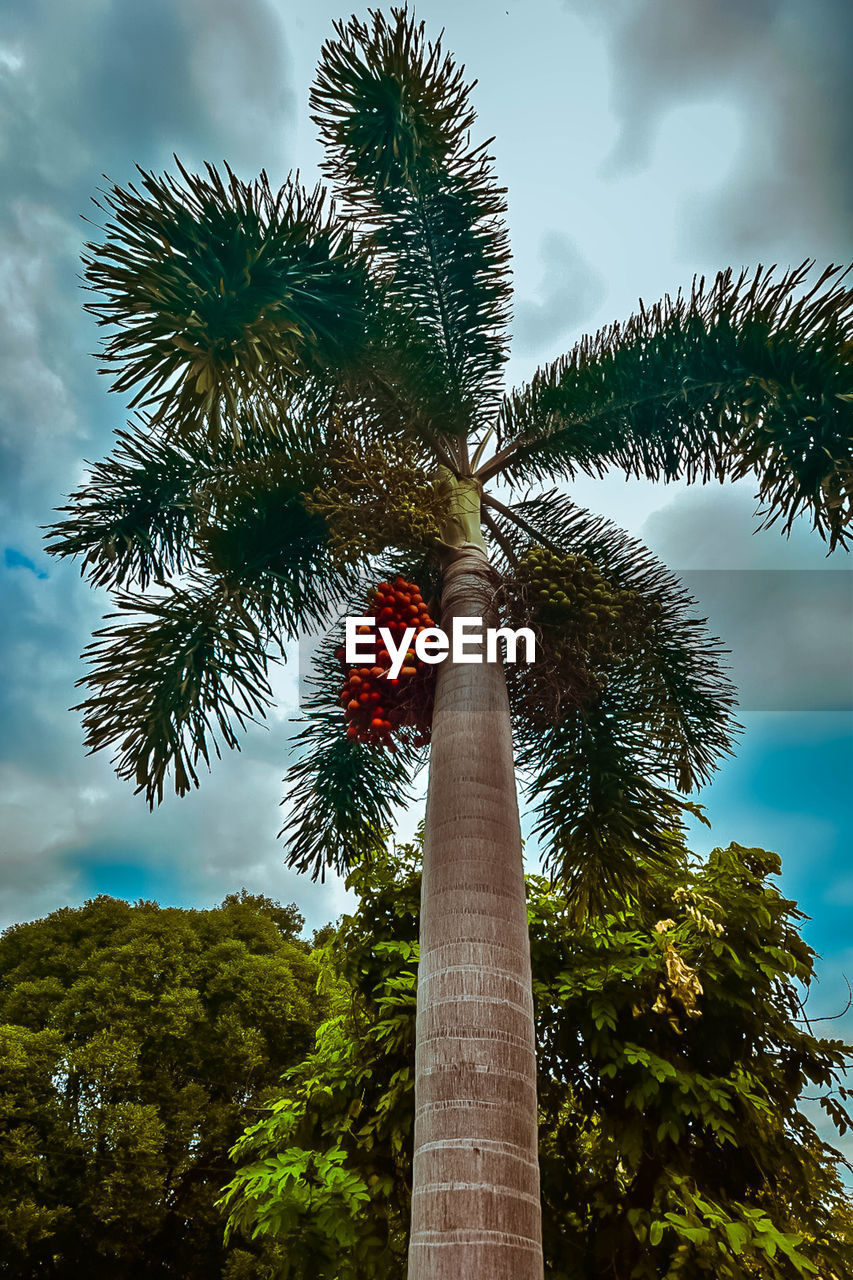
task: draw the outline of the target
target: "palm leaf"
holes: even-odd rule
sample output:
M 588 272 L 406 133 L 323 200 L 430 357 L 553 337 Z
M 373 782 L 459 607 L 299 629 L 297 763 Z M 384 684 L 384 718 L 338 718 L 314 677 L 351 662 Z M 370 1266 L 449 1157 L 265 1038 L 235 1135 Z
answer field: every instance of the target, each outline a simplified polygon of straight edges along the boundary
M 287 772 L 285 802 L 292 815 L 281 832 L 288 849 L 287 864 L 322 880 L 328 866 L 344 876 L 353 864 L 370 857 L 382 844 L 393 824 L 395 806 L 411 802 L 411 782 L 414 772 L 424 763 L 425 753 L 401 741 L 395 753 L 349 740 L 344 733 L 344 713 L 336 697 L 341 684 L 340 667 L 332 652 L 337 642 L 328 639 L 316 660 L 316 674 L 311 680 L 312 690 L 304 705 L 305 725 L 295 740 L 299 757 Z
M 533 835 L 541 841 L 544 866 L 565 888 L 577 918 L 604 911 L 615 902 L 638 896 L 662 869 L 676 866 L 683 850 L 684 811 L 697 811 L 643 771 L 642 730 L 627 734 L 617 709 L 614 715 L 605 696 L 599 705 L 580 715 L 567 716 L 541 738 L 537 759 L 518 759 L 519 767 L 530 766 L 526 787 L 535 815 Z
M 143 419 L 133 432 L 118 432 L 119 445 L 107 459 L 93 467 L 89 480 L 61 510 L 70 514 L 50 527 L 48 551 L 58 556 L 82 556 L 82 569 L 97 586 L 146 590 L 152 580 L 164 586 L 167 579 L 184 572 L 239 597 L 268 633 L 282 641 L 296 635 L 301 628 L 326 622 L 355 581 L 356 569 L 341 565 L 331 557 L 327 522 L 306 508 L 304 495 L 328 474 L 323 452 L 285 446 L 244 426 L 239 445 L 231 437 L 216 443 L 195 439 L 192 447 L 167 443 L 165 428 Z
M 587 657 L 567 685 L 565 668 L 549 665 L 548 647 L 532 669 L 521 663 L 507 666 L 518 765 L 536 814 L 535 831 L 542 841 L 544 861 L 554 875 L 569 885 L 580 909 L 600 908 L 613 891 L 636 892 L 655 864 L 672 855 L 683 811 L 689 807 L 674 791 L 688 792 L 706 783 L 738 731 L 732 712 L 736 692 L 727 677 L 722 645 L 707 633 L 693 601 L 677 580 L 648 550 L 607 521 L 575 506 L 566 496 L 552 491 L 508 507 L 492 498 L 492 515 L 502 539 L 516 559 L 532 543 L 592 560 L 608 584 L 631 598 L 630 633 L 610 654 Z
M 310 102 L 329 158 L 325 167 L 361 235 L 365 236 L 389 302 L 416 323 L 431 357 L 430 379 L 444 388 L 439 410 L 446 434 L 463 435 L 493 409 L 506 356 L 509 282 L 504 192 L 495 185 L 490 159 L 482 147 L 471 149 L 469 132 L 475 118 L 462 72 L 436 43 L 426 43 L 423 29 L 406 10 L 392 9 L 390 21 L 375 11 L 366 24 L 356 19 L 336 24 L 337 39 L 325 44 Z
M 69 516 L 49 526 L 47 551 L 57 556 L 83 556 L 81 570 L 95 585 L 115 588 L 133 582 L 145 591 L 150 583 L 183 571 L 192 560 L 191 539 L 196 520 L 192 495 L 202 469 L 191 453 L 144 428 L 117 432 L 119 444 L 110 456 L 92 467 L 89 479 L 60 510 Z
M 806 263 L 775 280 L 772 270 L 758 269 L 753 278 L 722 271 L 709 287 L 700 279 L 686 298 L 681 293 L 581 341 L 570 354 L 538 372 L 528 387 L 507 397 L 501 413 L 502 432 L 510 441 L 480 472 L 483 480 L 500 473 L 513 480 L 547 475 L 572 477 L 579 471 L 598 476 L 613 466 L 647 479 L 737 479 L 753 473 L 758 477 L 765 527 L 780 519 L 788 533 L 797 515 L 806 510 L 831 549 L 848 539 L 853 489 L 853 291 L 843 286 L 841 269 L 830 266 L 806 292 L 802 288 L 812 264 Z
M 594 562 L 610 585 L 631 595 L 636 602 L 636 630 L 608 663 L 603 674 L 611 711 L 626 724 L 642 724 L 643 768 L 687 791 L 707 782 L 720 759 L 729 752 L 738 727 L 732 716 L 737 693 L 727 676 L 726 651 L 720 641 L 708 634 L 695 602 L 675 576 L 642 545 L 608 521 L 576 506 L 567 496 L 552 491 L 495 512 L 511 545 L 519 552 L 532 541 L 565 553 L 582 555 Z M 528 668 L 521 664 L 508 668 L 511 683 L 518 683 L 526 710 L 518 725 L 521 749 L 535 752 L 540 735 L 556 712 L 535 674 L 528 689 Z M 570 696 L 564 700 L 567 707 L 578 705 Z
M 101 326 L 112 326 L 102 352 L 117 392 L 135 392 L 131 405 L 154 406 L 156 420 L 167 422 L 173 432 L 187 436 L 203 429 L 214 441 L 223 427 L 238 435 L 241 417 L 262 423 L 277 433 L 295 387 L 353 358 L 364 345 L 368 314 L 365 266 L 319 188 L 308 194 L 291 179 L 275 194 L 264 173 L 253 183 L 243 183 L 226 167 L 226 180 L 210 165 L 205 178 L 189 174 L 179 165 L 183 183 L 140 170 L 142 189 L 112 187 L 97 206 L 110 215 L 102 244 L 89 244 L 85 261 L 88 286 L 102 298 L 87 305 Z
M 306 506 L 306 494 L 328 474 L 326 458 L 315 453 L 296 458 L 291 450 L 268 450 L 257 458 L 236 452 L 227 465 L 210 475 L 199 493 L 205 512 L 196 537 L 199 564 L 206 574 L 241 596 L 247 608 L 281 644 L 308 629 L 328 624 L 358 580 L 361 565 L 342 562 L 331 554 L 329 528 L 325 519 Z
M 236 731 L 263 714 L 273 699 L 267 677 L 268 659 L 258 626 L 239 600 L 218 587 L 191 586 L 152 597 L 117 594 L 118 612 L 108 615 L 111 624 L 97 631 L 85 654 L 92 669 L 79 683 L 89 689 L 89 696 L 74 710 L 83 710 L 88 753 L 114 747 L 113 763 L 119 776 L 137 782 L 137 792 L 144 791 L 150 807 L 162 801 L 167 776 L 171 771 L 178 796 L 198 785 L 198 765 L 209 765 L 211 753 L 220 754 L 219 744 L 240 749 Z

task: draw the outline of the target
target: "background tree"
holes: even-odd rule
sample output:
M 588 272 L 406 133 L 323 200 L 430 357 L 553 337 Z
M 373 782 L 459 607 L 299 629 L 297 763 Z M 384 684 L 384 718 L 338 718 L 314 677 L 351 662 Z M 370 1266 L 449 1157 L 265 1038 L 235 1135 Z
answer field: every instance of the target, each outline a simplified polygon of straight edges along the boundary
M 212 910 L 161 909 L 153 902 L 128 903 L 106 897 L 4 931 L 0 945 L 0 1275 L 26 1280 L 36 1276 L 59 1280 L 132 1280 L 136 1277 L 266 1280 L 274 1274 L 275 1249 L 223 1248 L 221 1217 L 214 1203 L 229 1172 L 227 1151 L 286 1069 L 304 1058 L 327 1006 L 316 994 L 317 964 L 298 934 L 303 922 L 296 909 L 242 892 Z
M 816 957 L 799 935 L 803 915 L 773 882 L 781 867 L 777 855 L 732 844 L 701 862 L 683 851 L 677 871 L 656 872 L 640 900 L 630 899 L 578 928 L 568 896 L 537 875 L 527 877 L 539 1069 L 539 1131 L 546 1275 L 552 1280 L 756 1278 L 842 1277 L 853 1265 L 853 1215 L 840 1175 L 846 1162 L 818 1133 L 799 1107 L 802 1091 L 818 1095 L 840 1133 L 850 1124 L 843 1078 L 853 1047 L 818 1036 L 804 1012 Z M 411 1183 L 420 850 L 396 846 L 350 878 L 361 899 L 325 949 L 324 986 L 334 996 L 331 1016 L 319 1029 L 315 1051 L 289 1072 L 267 1115 L 247 1130 L 234 1149 L 239 1168 L 226 1196 L 232 1231 L 257 1231 L 282 1243 L 291 1280 L 317 1275 L 349 1280 L 404 1276 Z
M 504 198 L 485 150 L 470 140 L 474 116 L 464 75 L 403 9 L 339 25 L 324 49 L 311 99 L 336 208 L 290 179 L 280 191 L 209 170 L 107 191 L 103 243 L 90 245 L 86 279 L 99 298 L 90 307 L 108 333 L 102 359 L 141 417 L 73 499 L 50 544 L 56 554 L 81 556 L 93 582 L 115 590 L 118 611 L 91 647 L 85 722 L 90 749 L 113 748 L 117 771 L 158 802 L 170 773 L 179 795 L 198 783 L 198 768 L 269 705 L 268 650 L 364 601 L 355 579 L 399 573 L 439 599 L 442 626 L 460 615 L 532 623 L 543 655 L 532 672 L 513 668 L 509 702 L 502 666 L 441 664 L 436 682 L 424 857 L 411 1277 L 533 1280 L 541 1274 L 532 999 L 513 747 L 551 870 L 574 886 L 576 906 L 603 905 L 614 889 L 638 892 L 652 865 L 671 863 L 686 796 L 730 746 L 732 692 L 686 595 L 642 547 L 546 486 L 614 468 L 652 479 L 721 480 L 755 474 L 766 525 L 807 515 L 832 548 L 846 539 L 851 514 L 851 296 L 837 270 L 720 275 L 593 336 L 509 394 L 502 386 L 511 298 Z M 427 754 L 403 733 L 396 755 L 343 738 L 331 656 L 291 776 L 290 863 L 318 874 L 369 851 Z

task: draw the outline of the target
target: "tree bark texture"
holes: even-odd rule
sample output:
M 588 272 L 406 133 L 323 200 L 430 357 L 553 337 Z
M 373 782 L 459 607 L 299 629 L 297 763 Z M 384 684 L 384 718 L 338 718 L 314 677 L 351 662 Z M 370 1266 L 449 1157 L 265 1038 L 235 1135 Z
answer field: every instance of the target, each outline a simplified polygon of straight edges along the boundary
M 508 699 L 502 663 L 454 664 L 449 656 L 438 669 L 425 834 L 417 1008 L 414 1158 L 409 1280 L 543 1280 L 537 1131 L 536 1067 L 529 940 Z M 450 633 L 454 616 L 482 617 L 484 627 L 497 625 L 491 602 L 495 583 L 482 550 L 468 543 L 445 573 L 441 626 Z

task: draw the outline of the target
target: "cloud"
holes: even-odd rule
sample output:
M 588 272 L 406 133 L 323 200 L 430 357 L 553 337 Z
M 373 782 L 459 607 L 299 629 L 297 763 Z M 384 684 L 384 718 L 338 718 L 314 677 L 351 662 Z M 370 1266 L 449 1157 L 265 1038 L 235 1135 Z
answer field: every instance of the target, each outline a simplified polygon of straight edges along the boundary
M 54 1 L 47 16 L 41 6 L 14 4 L 0 21 L 0 45 L 4 111 L 27 128 L 27 146 L 7 156 L 6 162 L 40 183 L 41 194 L 60 193 L 82 182 L 88 197 L 94 180 L 104 170 L 121 179 L 138 163 L 145 166 L 167 163 L 175 150 L 193 162 L 227 157 L 240 166 L 276 168 L 285 157 L 294 110 L 284 33 L 273 8 L 262 0 L 249 0 L 236 10 L 219 0 L 156 0 L 133 6 L 118 0 L 78 0 L 72 7 Z
M 684 494 L 648 518 L 641 535 L 648 546 L 678 574 L 696 601 L 712 632 L 731 650 L 731 676 L 739 690 L 741 710 L 853 710 L 853 569 L 850 555 L 842 552 L 827 560 L 823 543 L 799 520 L 789 540 L 782 539 L 773 529 L 754 534 L 753 504 L 744 490 L 722 489 Z
M 583 325 L 599 304 L 603 296 L 604 288 L 602 278 L 589 264 L 569 236 L 556 231 L 550 231 L 543 236 L 539 256 L 543 271 L 536 301 L 520 299 L 514 307 L 513 342 L 514 353 L 523 355 L 538 352 L 548 348 L 567 331 Z
M 853 563 L 850 554 L 840 550 L 827 557 L 826 545 L 802 517 L 795 521 L 790 537 L 781 536 L 778 525 L 759 532 L 754 492 L 757 482 L 748 478 L 735 484 L 691 486 L 649 516 L 642 527 L 642 536 L 655 553 L 671 565 L 680 569 L 787 569 L 820 570 L 850 568 Z
M 94 441 L 93 456 L 107 448 L 110 430 L 123 413 L 118 403 L 108 408 L 89 353 L 96 345 L 95 323 L 82 312 L 83 295 L 78 280 L 82 242 L 97 235 L 80 221 L 80 214 L 98 214 L 90 203 L 105 174 L 121 184 L 133 178 L 135 163 L 147 168 L 173 167 L 173 151 L 192 168 L 225 158 L 250 177 L 264 164 L 280 173 L 288 148 L 293 115 L 288 57 L 279 21 L 264 0 L 250 0 L 237 11 L 200 0 L 150 0 L 145 4 L 83 0 L 73 5 L 11 5 L 0 19 L 0 114 L 7 137 L 17 142 L 0 153 L 0 184 L 6 196 L 0 216 L 0 321 L 5 337 L 0 358 L 0 456 L 3 466 L 6 513 L 19 519 L 33 515 L 40 524 L 45 495 L 73 487 L 84 441 Z
M 715 198 L 705 199 L 692 218 L 698 239 L 705 243 L 723 236 L 746 254 L 765 251 L 768 244 L 798 245 L 794 256 L 828 256 L 844 262 L 849 257 L 853 228 L 853 78 L 849 73 L 849 51 L 853 44 L 853 10 L 847 0 L 816 0 L 805 6 L 794 0 L 679 0 L 644 0 L 613 6 L 594 6 L 587 0 L 564 0 L 569 7 L 608 25 L 614 78 L 614 106 L 621 121 L 621 135 L 612 159 L 619 165 L 644 164 L 654 132 L 673 105 L 724 98 L 738 103 L 745 131 L 740 158 L 730 181 Z

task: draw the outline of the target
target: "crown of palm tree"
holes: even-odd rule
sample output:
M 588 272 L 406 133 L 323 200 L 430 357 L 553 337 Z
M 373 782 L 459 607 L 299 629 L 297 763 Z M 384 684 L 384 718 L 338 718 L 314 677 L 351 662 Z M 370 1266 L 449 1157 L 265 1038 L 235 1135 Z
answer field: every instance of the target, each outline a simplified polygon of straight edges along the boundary
M 267 663 L 305 628 L 326 627 L 363 596 L 363 582 L 400 571 L 425 586 L 436 580 L 449 539 L 388 534 L 381 549 L 342 555 L 327 494 L 340 493 L 341 469 L 362 463 L 365 477 L 346 518 L 368 525 L 393 490 L 394 465 L 423 476 L 422 503 L 436 502 L 429 476 L 482 497 L 483 535 L 507 602 L 513 600 L 531 547 L 591 562 L 608 588 L 634 601 L 625 641 L 612 653 L 587 652 L 585 693 L 569 686 L 554 663 L 547 680 L 519 668 L 508 673 L 518 758 L 551 869 L 573 882 L 583 903 L 612 883 L 630 888 L 647 862 L 668 857 L 690 791 L 705 780 L 731 742 L 733 697 L 719 643 L 708 636 L 687 594 L 645 548 L 552 485 L 613 470 L 650 479 L 720 480 L 754 474 L 765 526 L 806 514 L 832 549 L 849 539 L 853 490 L 853 297 L 837 267 L 720 275 L 583 340 L 518 390 L 504 390 L 511 296 L 505 201 L 486 147 L 472 145 L 471 84 L 405 9 L 339 25 L 323 52 L 311 104 L 326 151 L 327 191 L 305 192 L 295 176 L 274 194 L 266 176 L 245 184 L 230 171 L 162 178 L 142 171 L 140 184 L 102 194 L 103 240 L 87 247 L 86 279 L 98 298 L 88 307 L 106 331 L 102 361 L 138 416 L 51 527 L 51 552 L 79 557 L 92 582 L 116 591 L 117 610 L 90 647 L 84 714 L 89 750 L 112 747 L 116 768 L 154 803 L 162 800 L 169 772 L 179 795 L 198 784 L 198 768 L 271 703 Z M 425 752 L 405 743 L 395 755 L 344 738 L 331 651 L 325 653 L 288 783 L 295 814 L 287 829 L 290 863 L 316 875 L 367 853 L 406 796 Z

